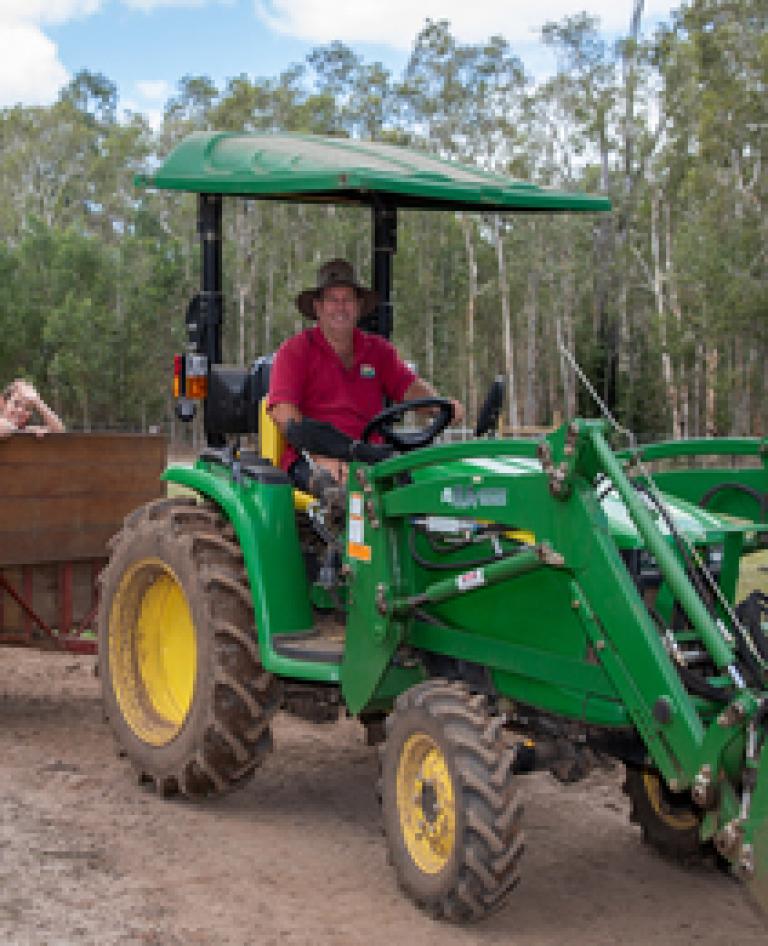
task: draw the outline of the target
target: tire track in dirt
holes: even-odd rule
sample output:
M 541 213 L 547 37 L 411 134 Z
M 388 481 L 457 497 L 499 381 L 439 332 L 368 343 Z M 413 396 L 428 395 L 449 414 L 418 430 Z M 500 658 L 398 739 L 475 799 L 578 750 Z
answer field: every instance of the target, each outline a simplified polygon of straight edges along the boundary
M 198 805 L 161 799 L 138 785 L 127 763 L 117 757 L 101 711 L 92 659 L 0 648 L 0 943 L 14 946 L 346 946 L 392 944 L 458 946 L 562 946 L 602 946 L 621 941 L 629 946 L 720 946 L 724 942 L 765 946 L 766 930 L 731 879 L 713 870 L 683 871 L 644 849 L 630 823 L 619 770 L 598 773 L 578 785 L 562 786 L 543 774 L 525 780 L 527 846 L 520 885 L 503 911 L 474 927 L 454 927 L 431 921 L 400 894 L 386 857 L 375 796 L 376 753 L 363 745 L 361 728 L 352 720 L 321 728 L 280 716 L 275 727 L 276 751 L 247 788 L 223 799 Z

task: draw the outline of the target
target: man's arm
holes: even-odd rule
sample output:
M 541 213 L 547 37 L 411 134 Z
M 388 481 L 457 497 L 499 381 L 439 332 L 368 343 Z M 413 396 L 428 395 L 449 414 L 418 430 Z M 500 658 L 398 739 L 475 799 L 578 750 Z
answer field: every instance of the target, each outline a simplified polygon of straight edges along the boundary
M 0 417 L 0 439 L 3 439 L 9 436 L 16 431 L 15 425 L 3 417 Z

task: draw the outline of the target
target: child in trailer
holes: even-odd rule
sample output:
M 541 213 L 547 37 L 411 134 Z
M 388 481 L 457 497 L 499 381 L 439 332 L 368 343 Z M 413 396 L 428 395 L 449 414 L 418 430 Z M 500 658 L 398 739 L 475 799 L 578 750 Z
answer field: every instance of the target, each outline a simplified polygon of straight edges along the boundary
M 65 427 L 58 415 L 45 403 L 32 384 L 21 379 L 17 379 L 6 387 L 0 396 L 0 439 L 16 432 L 26 432 L 41 436 L 50 433 L 64 432 Z M 32 424 L 28 423 L 36 413 L 42 423 Z

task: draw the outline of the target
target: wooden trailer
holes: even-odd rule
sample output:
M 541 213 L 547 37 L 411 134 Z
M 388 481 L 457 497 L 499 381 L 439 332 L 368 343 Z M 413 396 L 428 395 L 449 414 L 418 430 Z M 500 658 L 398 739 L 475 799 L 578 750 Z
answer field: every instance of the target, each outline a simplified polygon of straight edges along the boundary
M 0 644 L 89 653 L 95 652 L 94 622 L 97 603 L 97 577 L 107 558 L 106 542 L 121 527 L 124 517 L 137 506 L 161 495 L 165 489 L 159 478 L 166 461 L 166 442 L 163 436 L 65 433 L 38 438 L 28 434 L 17 434 L 0 441 Z

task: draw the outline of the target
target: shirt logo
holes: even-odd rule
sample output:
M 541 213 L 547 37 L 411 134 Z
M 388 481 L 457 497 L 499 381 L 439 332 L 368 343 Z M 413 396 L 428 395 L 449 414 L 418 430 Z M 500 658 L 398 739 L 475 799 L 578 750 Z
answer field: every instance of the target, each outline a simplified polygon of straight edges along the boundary
M 363 363 L 360 367 L 360 376 L 363 378 L 374 378 L 376 374 L 375 367 L 369 364 Z

